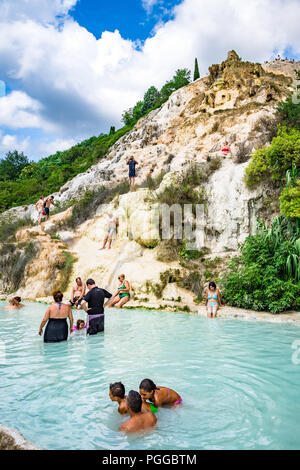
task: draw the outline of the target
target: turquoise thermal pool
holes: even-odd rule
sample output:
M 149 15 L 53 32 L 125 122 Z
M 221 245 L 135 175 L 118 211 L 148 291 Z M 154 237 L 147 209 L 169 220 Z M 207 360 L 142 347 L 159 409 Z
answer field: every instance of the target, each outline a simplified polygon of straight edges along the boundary
M 36 332 L 47 306 L 28 302 L 21 311 L 4 311 L 5 302 L 0 302 L 0 424 L 18 429 L 28 440 L 45 449 L 300 449 L 299 419 L 300 415 L 300 354 L 292 347 L 300 343 L 300 328 L 291 324 L 218 319 L 210 320 L 199 316 L 140 310 L 107 310 L 104 333 L 90 338 L 78 332 L 66 342 L 57 344 L 45 344 Z M 127 392 L 131 389 L 138 390 L 139 382 L 145 378 L 150 378 L 159 385 L 173 388 L 183 397 L 183 404 L 174 408 L 160 409 L 157 414 L 158 426 L 153 432 L 140 435 L 126 436 L 117 431 L 124 417 L 118 415 L 116 403 L 112 403 L 107 395 L 110 382 L 123 381 Z M 74 312 L 75 319 L 82 318 L 82 312 Z

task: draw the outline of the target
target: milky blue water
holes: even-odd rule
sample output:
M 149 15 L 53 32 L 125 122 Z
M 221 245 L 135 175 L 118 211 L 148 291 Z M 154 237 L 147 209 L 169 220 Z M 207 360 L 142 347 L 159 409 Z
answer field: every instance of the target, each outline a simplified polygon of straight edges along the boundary
M 80 333 L 63 343 L 45 345 L 37 333 L 46 305 L 29 303 L 21 311 L 3 311 L 4 302 L 0 303 L 0 423 L 18 429 L 29 440 L 44 449 L 300 449 L 300 365 L 297 360 L 297 351 L 291 347 L 300 337 L 300 328 L 292 325 L 222 319 L 211 320 L 193 315 L 137 310 L 110 310 L 106 316 L 105 334 L 87 338 Z M 183 405 L 170 409 L 161 409 L 157 415 L 158 425 L 156 431 L 136 436 L 126 436 L 117 431 L 124 418 L 117 413 L 116 405 L 108 399 L 109 382 L 122 380 L 128 390 L 137 388 L 143 378 L 151 378 L 159 385 L 172 387 L 183 397 Z M 75 312 L 75 319 L 83 316 Z

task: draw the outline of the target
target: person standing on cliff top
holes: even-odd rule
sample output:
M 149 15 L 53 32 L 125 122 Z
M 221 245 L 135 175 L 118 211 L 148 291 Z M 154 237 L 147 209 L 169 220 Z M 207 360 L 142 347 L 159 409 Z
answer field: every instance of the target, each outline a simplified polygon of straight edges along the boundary
M 35 205 L 35 207 L 38 213 L 38 226 L 39 224 L 40 226 L 43 215 L 44 209 L 44 198 L 42 195 Z
M 131 156 L 127 163 L 129 166 L 129 183 L 130 185 L 134 185 L 135 183 L 136 174 L 135 167 L 138 163 L 134 158 L 135 157 Z
M 105 249 L 107 241 L 108 241 L 108 249 L 111 249 L 112 240 L 114 233 L 118 232 L 117 231 L 117 227 L 119 224 L 118 218 L 116 217 L 111 213 L 109 213 L 108 216 L 109 216 L 108 229 L 107 235 L 106 235 L 104 239 L 102 248 L 99 249 L 101 250 Z
M 49 218 L 50 212 L 50 205 L 52 204 L 54 207 L 54 196 L 50 196 L 50 198 L 47 198 L 44 204 L 44 212 L 46 216 L 46 222 Z

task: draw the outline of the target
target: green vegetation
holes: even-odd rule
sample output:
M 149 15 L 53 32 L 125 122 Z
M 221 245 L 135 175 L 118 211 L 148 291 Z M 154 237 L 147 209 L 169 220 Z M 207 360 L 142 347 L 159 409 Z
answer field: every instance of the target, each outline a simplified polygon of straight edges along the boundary
M 196 57 L 195 59 L 194 74 L 194 81 L 200 78 L 200 74 L 199 70 L 198 61 Z
M 0 213 L 10 208 L 30 203 L 35 203 L 41 195 L 48 195 L 59 190 L 61 186 L 78 174 L 84 172 L 92 165 L 97 162 L 106 155 L 112 145 L 133 127 L 133 125 L 129 125 L 107 135 L 102 133 L 97 137 L 93 137 L 63 152 L 58 152 L 54 155 L 44 158 L 37 162 L 29 162 L 26 156 L 17 152 L 9 152 L 4 159 L 0 160 Z
M 187 69 L 178 69 L 173 77 L 170 81 L 166 82 L 159 92 L 156 87 L 152 86 L 148 89 L 144 96 L 143 101 L 137 102 L 135 106 L 125 111 L 122 116 L 122 120 L 125 126 L 132 126 L 142 117 L 146 115 L 151 111 L 160 107 L 163 103 L 167 101 L 172 93 L 176 90 L 190 83 L 191 79 L 191 72 Z
M 228 271 L 222 282 L 224 289 L 223 293 L 224 301 L 233 306 L 247 308 L 260 311 L 266 311 L 277 313 L 290 309 L 300 309 L 300 286 L 299 269 L 300 225 L 299 220 L 291 221 L 281 217 L 276 217 L 269 229 L 261 221 L 256 235 L 248 237 L 246 241 L 241 248 L 241 256 L 235 258 L 228 264 Z
M 296 168 L 300 166 L 300 129 L 280 126 L 276 137 L 274 137 L 270 146 L 262 149 L 258 149 L 254 154 L 249 165 L 246 169 L 245 181 L 248 186 L 253 186 L 265 180 L 283 181 L 287 171 L 291 169 L 294 163 Z
M 30 218 L 26 218 L 24 219 L 14 220 L 8 219 L 10 220 L 1 220 L 0 223 L 0 242 L 1 244 L 12 243 L 16 241 L 16 234 L 19 229 L 26 227 L 33 226 L 32 222 Z
M 72 273 L 73 265 L 75 263 L 76 259 L 73 255 L 73 254 L 67 251 L 63 251 L 63 258 L 61 262 L 59 262 L 57 266 L 60 270 L 61 277 L 62 281 L 61 282 L 60 289 L 63 293 L 66 290 L 69 284 L 70 277 Z

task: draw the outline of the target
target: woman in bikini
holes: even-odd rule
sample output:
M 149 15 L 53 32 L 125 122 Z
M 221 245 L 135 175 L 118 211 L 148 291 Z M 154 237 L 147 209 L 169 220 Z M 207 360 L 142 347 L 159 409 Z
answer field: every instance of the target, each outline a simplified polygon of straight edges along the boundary
M 130 286 L 129 282 L 125 279 L 125 275 L 121 273 L 118 277 L 118 279 L 120 284 L 117 291 L 112 297 L 111 301 L 109 302 L 108 307 L 111 307 L 116 306 L 119 310 L 124 305 L 130 300 Z
M 219 291 L 216 285 L 213 281 L 209 283 L 209 286 L 206 292 L 205 303 L 207 311 L 208 317 L 212 318 L 216 318 L 216 316 L 218 309 L 222 307 L 221 296 Z
M 156 408 L 160 407 L 164 405 L 177 405 L 182 403 L 182 399 L 179 394 L 175 391 L 169 388 L 160 386 L 158 388 L 151 379 L 144 379 L 140 384 L 139 388 L 140 390 L 140 394 L 142 398 L 143 402 L 145 402 L 148 400 L 155 405 Z
M 47 343 L 59 342 L 67 340 L 68 336 L 68 329 L 67 318 L 69 318 L 70 326 L 70 335 L 73 330 L 73 317 L 71 309 L 69 305 L 62 303 L 63 295 L 61 291 L 56 291 L 53 295 L 55 301 L 52 305 L 47 308 L 45 315 L 41 323 L 39 331 L 39 335 L 41 336 L 43 332 L 43 327 L 47 324 L 46 329 L 44 335 L 44 342 Z

